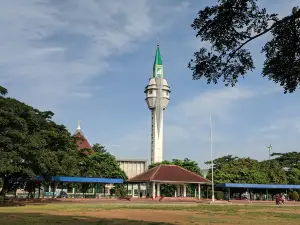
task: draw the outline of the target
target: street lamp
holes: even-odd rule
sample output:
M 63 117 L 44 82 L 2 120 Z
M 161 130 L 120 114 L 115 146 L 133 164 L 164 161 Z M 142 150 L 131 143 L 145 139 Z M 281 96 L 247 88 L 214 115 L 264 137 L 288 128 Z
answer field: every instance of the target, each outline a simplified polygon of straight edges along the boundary
M 212 123 L 211 114 L 210 116 L 210 142 L 211 158 L 211 164 L 212 180 L 211 178 L 212 184 L 212 202 L 216 201 L 215 200 L 214 189 L 214 168 L 213 153 L 212 140 L 213 142 L 212 137 Z
M 269 146 L 265 146 L 268 148 L 269 152 L 269 161 L 270 159 L 270 153 L 272 149 L 272 145 L 270 144 Z

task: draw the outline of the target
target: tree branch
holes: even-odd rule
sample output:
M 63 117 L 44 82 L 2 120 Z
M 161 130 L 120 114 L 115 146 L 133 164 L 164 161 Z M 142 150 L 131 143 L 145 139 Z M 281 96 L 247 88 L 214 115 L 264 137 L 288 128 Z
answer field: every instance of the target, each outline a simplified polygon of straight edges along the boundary
M 267 33 L 273 29 L 274 27 L 278 25 L 279 24 L 274 23 L 271 27 L 260 33 L 250 38 L 246 41 L 243 43 L 231 53 L 229 54 L 230 56 L 227 61 L 226 63 L 227 65 L 232 58 L 233 58 L 237 51 L 238 51 L 244 46 L 251 41 Z
M 286 21 L 292 18 L 300 18 L 300 10 L 299 10 L 292 15 L 286 17 L 281 20 L 277 21 L 273 19 L 273 21 L 275 21 L 271 26 L 262 32 L 250 38 L 246 41 L 243 43 L 231 53 L 228 55 L 230 56 L 227 61 L 226 64 L 227 65 L 231 59 L 235 56 L 236 52 L 238 51 L 244 46 L 248 43 L 257 38 L 267 33 L 273 29 L 273 28 Z M 221 57 L 223 55 L 222 53 Z

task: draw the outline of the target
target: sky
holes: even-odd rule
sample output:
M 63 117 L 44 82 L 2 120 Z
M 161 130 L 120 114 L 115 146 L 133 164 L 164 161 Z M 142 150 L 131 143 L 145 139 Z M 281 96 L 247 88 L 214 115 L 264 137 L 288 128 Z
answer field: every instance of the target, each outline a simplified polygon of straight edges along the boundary
M 271 37 L 265 36 L 246 46 L 253 54 L 256 69 L 251 72 L 234 87 L 225 87 L 223 83 L 207 85 L 205 80 L 192 80 L 192 72 L 186 67 L 194 52 L 206 45 L 195 37 L 195 32 L 190 26 L 198 11 L 209 5 L 214 5 L 217 1 L 181 0 L 61 0 L 12 0 L 1 2 L 0 13 L 0 85 L 7 88 L 10 96 L 42 110 L 52 110 L 55 114 L 54 119 L 57 123 L 64 124 L 72 134 L 76 131 L 77 120 L 81 120 L 82 131 L 91 144 L 98 143 L 105 145 L 117 158 L 136 159 L 150 159 L 150 146 L 151 116 L 146 104 L 144 90 L 151 76 L 158 34 L 165 75 L 171 89 L 171 100 L 164 116 L 164 160 L 189 158 L 198 162 L 201 167 L 205 168 L 204 162 L 210 159 L 209 126 L 209 116 L 212 115 L 213 140 L 213 158 L 230 154 L 241 157 L 250 157 L 260 160 L 268 159 L 268 150 L 265 145 L 272 144 L 274 152 L 298 151 L 300 143 L 300 89 L 292 94 L 285 94 L 280 86 L 260 76 L 264 58 L 260 53 L 263 43 Z M 292 7 L 297 5 L 297 0 L 259 0 L 259 5 L 283 16 L 291 12 Z

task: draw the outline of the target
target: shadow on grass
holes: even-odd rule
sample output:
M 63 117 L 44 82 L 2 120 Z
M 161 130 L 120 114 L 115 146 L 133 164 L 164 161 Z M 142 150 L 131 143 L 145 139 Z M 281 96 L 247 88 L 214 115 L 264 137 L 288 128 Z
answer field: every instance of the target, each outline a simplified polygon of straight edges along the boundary
M 42 224 L 49 225 L 55 225 L 59 224 L 66 225 L 120 225 L 174 225 L 174 224 L 162 222 L 153 222 L 136 220 L 118 219 L 113 219 L 115 218 L 109 219 L 99 218 L 84 216 L 71 216 L 51 215 L 36 213 L 19 213 L 13 212 L 15 213 L 0 213 L 0 225 L 33 225 L 37 224 L 42 225 Z

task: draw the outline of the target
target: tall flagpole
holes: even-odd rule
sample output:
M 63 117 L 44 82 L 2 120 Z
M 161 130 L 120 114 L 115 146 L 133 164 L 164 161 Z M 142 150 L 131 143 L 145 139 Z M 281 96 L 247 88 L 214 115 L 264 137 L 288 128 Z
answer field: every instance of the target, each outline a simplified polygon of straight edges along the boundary
M 211 155 L 211 163 L 212 179 L 212 202 L 216 201 L 215 200 L 214 189 L 214 170 L 213 155 L 212 140 L 212 122 L 211 113 L 210 115 L 210 139 Z

